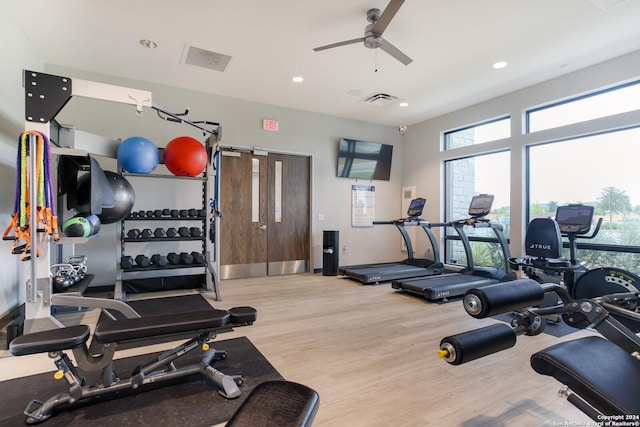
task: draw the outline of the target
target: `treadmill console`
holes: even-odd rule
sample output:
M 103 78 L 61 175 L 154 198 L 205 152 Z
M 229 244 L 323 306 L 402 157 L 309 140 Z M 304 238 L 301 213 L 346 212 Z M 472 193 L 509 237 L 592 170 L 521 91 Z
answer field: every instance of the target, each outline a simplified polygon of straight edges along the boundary
M 468 212 L 469 216 L 473 218 L 481 218 L 489 214 L 494 199 L 494 195 L 483 194 L 473 196 L 470 204 Z
M 566 206 L 559 206 L 557 209 L 555 219 L 562 234 L 576 234 L 578 235 L 585 234 L 590 230 L 594 213 L 594 206 L 578 205 L 568 205 Z
M 417 198 L 412 200 L 408 209 L 407 213 L 407 217 L 411 220 L 416 220 L 422 215 L 424 207 L 426 204 L 426 199 L 422 198 Z

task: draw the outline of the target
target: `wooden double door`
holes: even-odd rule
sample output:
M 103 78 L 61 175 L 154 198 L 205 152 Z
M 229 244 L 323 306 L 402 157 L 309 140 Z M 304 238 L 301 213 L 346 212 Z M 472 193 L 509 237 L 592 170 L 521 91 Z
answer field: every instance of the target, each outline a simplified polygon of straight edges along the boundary
M 228 152 L 223 150 L 219 170 L 220 184 L 219 205 L 222 216 L 220 223 L 220 279 L 226 279 L 300 273 L 309 271 L 310 259 L 310 157 L 276 153 Z

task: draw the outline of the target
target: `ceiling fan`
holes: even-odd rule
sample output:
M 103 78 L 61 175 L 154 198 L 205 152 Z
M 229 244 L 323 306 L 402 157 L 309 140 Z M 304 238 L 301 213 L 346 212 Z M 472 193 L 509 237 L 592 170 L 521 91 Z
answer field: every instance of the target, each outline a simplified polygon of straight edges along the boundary
M 378 9 L 371 9 L 367 11 L 367 19 L 370 24 L 366 26 L 364 37 L 344 41 L 319 47 L 312 49 L 316 52 L 355 43 L 364 42 L 365 47 L 372 49 L 380 48 L 387 53 L 405 65 L 410 64 L 413 60 L 381 36 L 404 2 L 404 0 L 391 0 L 383 12 Z

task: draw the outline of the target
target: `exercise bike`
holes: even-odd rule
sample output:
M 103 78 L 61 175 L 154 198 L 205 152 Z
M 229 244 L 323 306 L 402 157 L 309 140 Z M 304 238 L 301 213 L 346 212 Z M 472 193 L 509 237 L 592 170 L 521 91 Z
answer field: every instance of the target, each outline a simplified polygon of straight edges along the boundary
M 628 327 L 617 319 L 622 316 L 630 323 L 640 327 L 640 314 L 626 308 L 622 301 L 629 305 L 640 303 L 640 293 L 626 292 L 592 298 L 575 298 L 564 285 L 556 283 L 541 284 L 532 279 L 521 279 L 469 290 L 465 293 L 463 304 L 467 313 L 476 318 L 484 318 L 508 312 L 516 312 L 510 324 L 500 323 L 442 338 L 438 355 L 450 364 L 459 365 L 513 347 L 516 343 L 516 337 L 522 335 L 534 336 L 543 332 L 547 324 L 545 316 L 558 315 L 570 326 L 578 329 L 591 328 L 602 334 L 559 343 L 531 355 L 531 366 L 536 372 L 553 377 L 564 385 L 559 394 L 595 421 L 611 420 L 615 416 L 617 420 L 639 421 L 640 406 L 640 338 Z M 561 251 L 562 242 L 558 224 L 553 219 L 543 218 L 532 221 L 527 230 L 527 240 L 537 244 L 528 249 L 538 254 L 522 260 L 524 264 L 542 268 L 571 268 L 571 265 L 556 265 L 564 261 L 549 256 Z M 542 302 L 549 294 L 554 294 L 560 299 L 557 305 L 543 307 Z
M 558 206 L 555 217 L 559 231 L 546 222 L 535 219 L 529 225 L 525 240 L 525 248 L 526 256 L 521 258 L 510 258 L 509 263 L 515 271 L 522 270 L 527 277 L 535 280 L 539 283 L 556 283 L 564 285 L 572 298 L 576 299 L 591 298 L 620 293 L 639 293 L 640 277 L 626 270 L 615 267 L 604 267 L 589 269 L 577 258 L 578 240 L 582 239 L 587 240 L 593 239 L 598 235 L 602 222 L 600 217 L 589 235 L 594 215 L 594 206 L 571 204 L 566 206 Z M 640 312 L 640 305 L 632 298 L 610 298 L 610 302 L 631 311 Z M 640 328 L 632 321 L 628 321 L 624 315 L 615 313 L 616 318 L 636 333 L 640 332 Z M 558 295 L 549 292 L 540 306 L 553 306 L 559 302 Z M 569 259 L 562 258 L 563 238 L 568 239 Z M 547 320 L 556 321 L 560 320 L 547 317 Z

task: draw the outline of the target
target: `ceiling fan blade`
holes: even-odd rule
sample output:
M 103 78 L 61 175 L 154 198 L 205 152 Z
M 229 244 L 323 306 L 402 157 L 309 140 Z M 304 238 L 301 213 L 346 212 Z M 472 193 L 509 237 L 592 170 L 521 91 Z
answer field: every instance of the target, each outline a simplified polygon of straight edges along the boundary
M 405 65 L 407 65 L 413 61 L 413 60 L 393 45 L 385 39 L 383 39 L 382 45 L 379 47 L 384 51 Z
M 359 38 L 336 43 L 319 47 L 313 49 L 315 52 L 329 49 L 346 45 L 362 42 L 364 41 L 364 37 Z
M 385 30 L 400 8 L 405 0 L 391 0 L 379 18 L 375 23 L 371 29 L 373 33 L 378 35 L 382 35 Z

